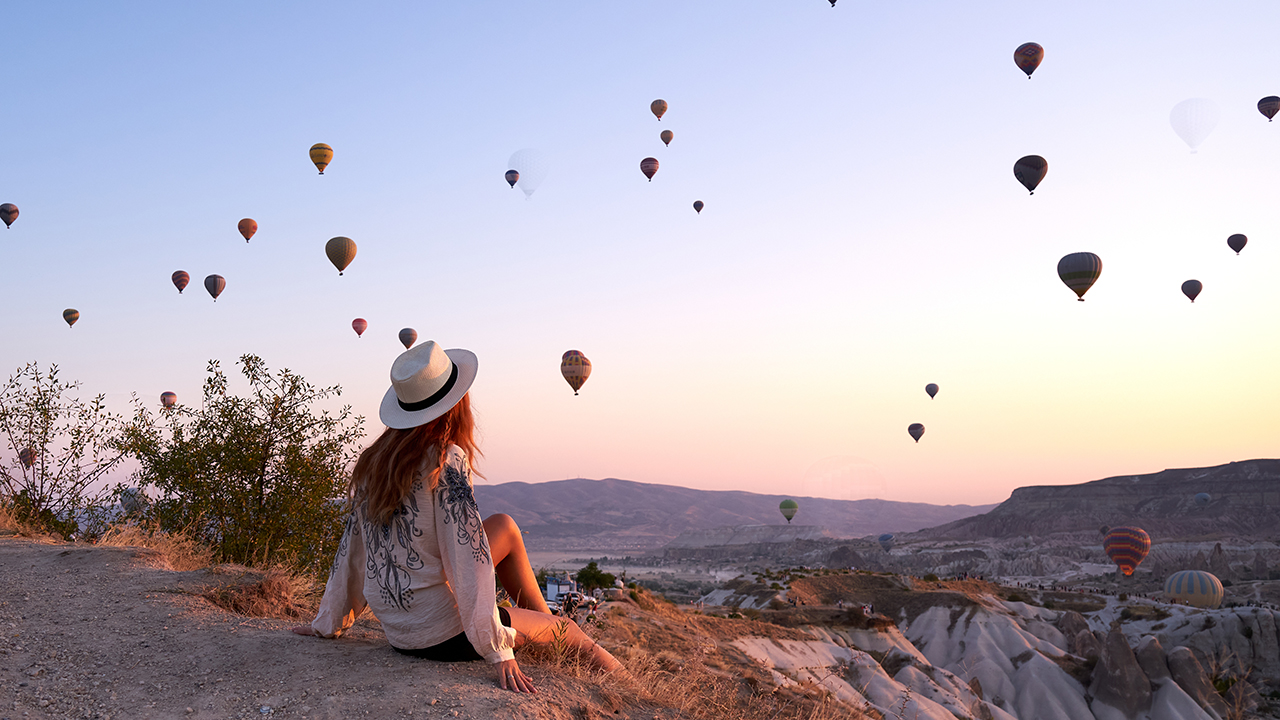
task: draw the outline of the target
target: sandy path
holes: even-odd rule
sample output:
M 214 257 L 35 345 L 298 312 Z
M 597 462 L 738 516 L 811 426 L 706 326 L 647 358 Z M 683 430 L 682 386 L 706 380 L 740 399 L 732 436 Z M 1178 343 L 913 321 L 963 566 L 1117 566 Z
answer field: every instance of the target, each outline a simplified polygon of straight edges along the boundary
M 25 539 L 0 538 L 0 687 L 0 720 L 27 718 L 349 718 L 574 718 L 584 716 L 558 703 L 568 697 L 589 698 L 591 692 L 576 681 L 533 668 L 530 673 L 541 692 L 536 696 L 520 696 L 497 689 L 488 665 L 482 663 L 440 664 L 402 657 L 390 649 L 375 621 L 361 621 L 345 639 L 329 641 L 295 635 L 287 629 L 297 623 L 243 618 L 219 610 L 191 593 L 212 581 L 227 579 L 206 572 L 180 573 L 143 566 L 137 549 L 36 543 Z

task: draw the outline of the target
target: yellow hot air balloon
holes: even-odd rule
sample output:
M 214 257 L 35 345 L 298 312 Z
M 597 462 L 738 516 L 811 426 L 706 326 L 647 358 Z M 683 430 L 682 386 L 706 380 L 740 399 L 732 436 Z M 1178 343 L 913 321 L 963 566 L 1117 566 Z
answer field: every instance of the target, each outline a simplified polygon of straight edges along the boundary
M 331 262 L 339 271 L 340 276 L 356 255 L 356 244 L 349 238 L 341 236 L 331 238 L 326 244 L 325 252 Z
M 310 158 L 319 171 L 322 176 L 327 166 L 331 161 L 333 156 L 333 151 L 331 147 L 323 143 L 317 143 L 311 147 L 309 152 Z
M 668 105 L 666 101 L 662 99 L 656 99 L 651 104 L 651 110 L 658 120 L 660 121 L 662 117 L 668 108 Z
M 1169 599 L 1185 603 L 1194 607 L 1211 609 L 1220 607 L 1224 598 L 1224 589 L 1220 580 L 1214 575 L 1205 571 L 1185 570 L 1173 574 L 1165 581 L 1164 592 Z
M 575 396 L 578 395 L 578 391 L 590 376 L 592 366 L 590 362 L 579 350 L 569 350 L 563 354 L 561 368 L 562 375 L 574 391 Z

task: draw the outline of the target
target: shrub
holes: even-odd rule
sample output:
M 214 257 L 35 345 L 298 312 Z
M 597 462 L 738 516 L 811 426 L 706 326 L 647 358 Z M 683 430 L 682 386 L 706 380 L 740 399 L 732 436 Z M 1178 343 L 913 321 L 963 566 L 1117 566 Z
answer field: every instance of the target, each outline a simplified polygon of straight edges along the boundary
M 158 420 L 140 405 L 120 445 L 138 459 L 140 466 L 135 475 L 138 486 L 154 485 L 160 496 L 143 510 L 143 519 L 165 532 L 185 530 L 213 549 L 222 562 L 273 564 L 281 559 L 308 573 L 318 574 L 329 564 L 341 533 L 349 468 L 358 451 L 352 445 L 362 436 L 363 417 L 352 418 L 349 405 L 334 413 L 313 410 L 312 404 L 341 394 L 341 387 L 317 388 L 286 369 L 273 375 L 258 356 L 244 355 L 238 363 L 251 388 L 246 397 L 233 396 L 217 361 L 210 361 L 200 409 L 179 406 L 164 410 Z
M 938 582 L 939 578 L 936 574 L 932 573 L 928 573 L 922 577 L 922 580 L 930 582 Z
M 1026 600 L 1021 594 L 1017 593 L 1009 593 L 1006 599 L 1010 602 L 1026 602 Z
M 1121 602 L 1127 602 L 1129 599 L 1129 595 L 1126 593 L 1120 593 L 1118 596 L 1118 600 Z
M 118 446 L 117 439 L 126 423 L 120 416 L 106 411 L 103 394 L 85 402 L 68 395 L 79 387 L 79 382 L 62 382 L 56 364 L 42 372 L 37 363 L 29 363 L 16 371 L 0 389 L 0 435 L 14 456 L 0 466 L 0 491 L 17 522 L 69 536 L 80 530 L 79 523 L 86 511 L 96 507 L 100 510 L 107 497 L 106 490 L 92 491 L 125 457 L 125 451 Z

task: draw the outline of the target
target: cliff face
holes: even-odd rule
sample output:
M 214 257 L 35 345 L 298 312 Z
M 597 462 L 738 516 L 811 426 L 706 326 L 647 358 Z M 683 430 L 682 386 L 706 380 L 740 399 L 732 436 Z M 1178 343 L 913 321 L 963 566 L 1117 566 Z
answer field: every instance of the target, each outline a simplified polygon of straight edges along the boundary
M 1259 536 L 1280 532 L 1280 460 L 1263 459 L 1237 462 L 1209 468 L 1167 470 L 1152 474 L 1114 477 L 1076 485 L 1023 487 L 1014 491 L 1009 499 L 984 515 L 967 518 L 921 532 L 928 538 L 950 539 L 1000 538 L 1018 536 L 1040 536 L 1058 533 L 1097 533 L 1101 527 L 1133 523 L 1162 538 L 1208 538 L 1241 535 Z M 1197 505 L 1195 495 L 1206 492 L 1211 498 L 1207 504 Z

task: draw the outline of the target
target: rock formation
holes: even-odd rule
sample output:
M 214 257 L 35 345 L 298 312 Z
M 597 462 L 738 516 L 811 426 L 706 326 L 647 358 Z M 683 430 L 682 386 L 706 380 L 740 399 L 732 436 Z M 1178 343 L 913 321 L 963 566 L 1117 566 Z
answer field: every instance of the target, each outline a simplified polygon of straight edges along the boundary
M 1098 702 L 1119 712 L 1123 718 L 1134 718 L 1150 709 L 1152 702 L 1151 684 L 1139 664 L 1124 634 L 1118 629 L 1112 629 L 1107 636 L 1090 684 L 1090 693 L 1094 698 L 1092 707 L 1095 715 L 1099 715 Z
M 1191 650 L 1185 647 L 1176 647 L 1168 653 L 1166 660 L 1172 678 L 1182 689 L 1206 711 L 1220 720 L 1225 720 L 1229 716 L 1227 704 L 1217 693 L 1210 682 L 1203 668 Z

